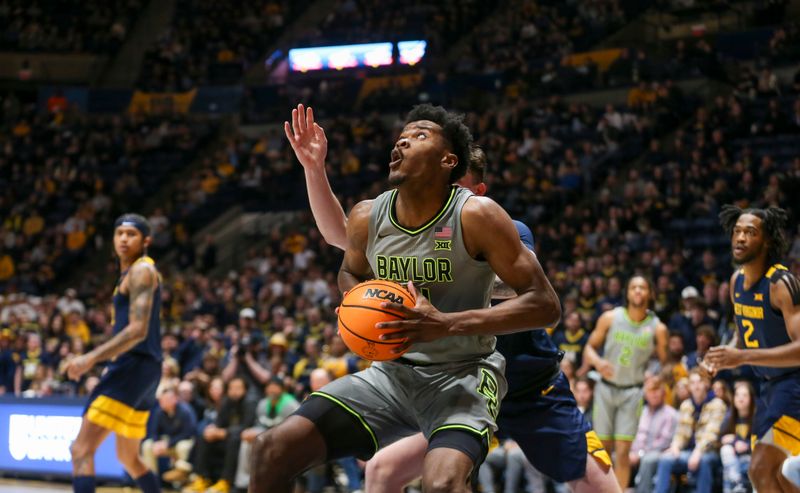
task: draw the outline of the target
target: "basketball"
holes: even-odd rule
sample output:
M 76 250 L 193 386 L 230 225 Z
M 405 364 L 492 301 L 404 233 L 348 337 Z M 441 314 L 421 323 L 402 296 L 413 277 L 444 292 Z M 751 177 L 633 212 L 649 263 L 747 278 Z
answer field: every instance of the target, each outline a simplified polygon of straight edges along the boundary
M 391 352 L 394 348 L 402 344 L 402 340 L 389 342 L 379 340 L 380 335 L 388 331 L 374 327 L 377 323 L 405 319 L 403 315 L 395 311 L 381 307 L 381 303 L 386 302 L 400 303 L 410 308 L 415 307 L 415 300 L 409 291 L 399 284 L 390 281 L 378 280 L 370 280 L 357 285 L 346 294 L 339 309 L 338 316 L 338 326 L 341 337 L 347 346 L 362 358 L 373 361 L 382 361 L 394 359 L 403 355 Z

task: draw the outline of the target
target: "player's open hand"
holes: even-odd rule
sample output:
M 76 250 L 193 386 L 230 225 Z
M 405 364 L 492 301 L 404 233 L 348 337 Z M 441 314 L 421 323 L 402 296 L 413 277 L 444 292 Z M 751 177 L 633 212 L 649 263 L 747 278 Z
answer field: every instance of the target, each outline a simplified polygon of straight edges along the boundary
M 728 369 L 735 368 L 743 364 L 744 351 L 730 346 L 716 346 L 709 349 L 703 360 L 712 368 L 716 370 Z
M 451 315 L 439 311 L 423 296 L 417 292 L 412 282 L 408 281 L 408 290 L 416 299 L 415 308 L 408 308 L 402 304 L 387 302 L 381 303 L 381 307 L 389 309 L 402 314 L 407 319 L 388 322 L 383 322 L 376 324 L 376 328 L 386 330 L 386 333 L 381 336 L 381 340 L 388 342 L 406 340 L 403 344 L 393 349 L 393 352 L 398 354 L 403 352 L 416 342 L 430 342 L 448 336 L 453 323 Z
M 314 114 L 312 108 L 299 104 L 297 108 L 292 110 L 292 123 L 284 122 L 285 133 L 296 156 L 304 168 L 311 171 L 324 172 L 325 162 L 327 151 L 327 140 L 324 130 L 314 120 Z
M 86 355 L 81 355 L 68 360 L 63 369 L 63 373 L 65 373 L 69 379 L 77 381 L 87 372 L 92 368 L 93 364 L 92 360 Z

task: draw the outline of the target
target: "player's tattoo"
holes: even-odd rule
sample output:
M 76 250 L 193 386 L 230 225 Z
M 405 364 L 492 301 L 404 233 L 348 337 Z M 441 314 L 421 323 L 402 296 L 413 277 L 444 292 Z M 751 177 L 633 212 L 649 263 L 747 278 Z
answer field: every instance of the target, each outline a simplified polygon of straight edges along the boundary
M 151 315 L 154 294 L 158 284 L 157 274 L 151 267 L 144 265 L 131 269 L 129 285 L 129 297 L 130 301 L 129 316 L 129 324 L 111 339 L 93 351 L 92 355 L 95 362 L 105 361 L 129 350 L 146 337 Z
M 794 306 L 800 306 L 800 280 L 790 272 L 786 271 L 782 271 L 780 275 L 775 277 L 777 279 L 773 282 L 783 282 L 787 288 L 791 299 Z

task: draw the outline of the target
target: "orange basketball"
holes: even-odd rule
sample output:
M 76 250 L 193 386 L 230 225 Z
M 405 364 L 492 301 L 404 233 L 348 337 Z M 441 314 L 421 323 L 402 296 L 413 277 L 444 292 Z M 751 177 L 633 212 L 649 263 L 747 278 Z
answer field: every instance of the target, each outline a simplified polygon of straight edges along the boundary
M 402 355 L 390 352 L 396 347 L 403 343 L 399 341 L 386 342 L 379 339 L 380 335 L 388 331 L 384 329 L 375 328 L 376 323 L 405 319 L 403 315 L 392 310 L 381 307 L 381 303 L 386 302 L 400 303 L 410 308 L 415 307 L 415 298 L 401 285 L 390 281 L 380 280 L 371 280 L 359 284 L 350 290 L 345 296 L 339 309 L 338 316 L 339 333 L 346 345 L 355 353 L 367 360 L 381 361 L 394 359 Z

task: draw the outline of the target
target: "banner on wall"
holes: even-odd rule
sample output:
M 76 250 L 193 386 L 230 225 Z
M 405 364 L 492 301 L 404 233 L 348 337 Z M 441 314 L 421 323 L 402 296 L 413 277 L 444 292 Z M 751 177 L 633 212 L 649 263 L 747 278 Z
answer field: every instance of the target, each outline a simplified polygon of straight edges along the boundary
M 160 115 L 163 114 L 188 113 L 189 110 L 196 95 L 197 89 L 191 89 L 193 90 L 181 93 L 148 93 L 140 91 L 135 91 L 130 103 L 129 110 L 131 113 L 152 114 Z
M 8 472 L 25 475 L 70 476 L 72 472 L 70 446 L 77 435 L 80 428 L 85 400 L 61 398 L 41 399 L 0 398 L 0 472 Z M 114 434 L 110 434 L 95 454 L 95 470 L 98 477 L 109 479 L 123 479 L 124 471 L 116 456 Z

